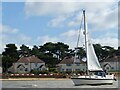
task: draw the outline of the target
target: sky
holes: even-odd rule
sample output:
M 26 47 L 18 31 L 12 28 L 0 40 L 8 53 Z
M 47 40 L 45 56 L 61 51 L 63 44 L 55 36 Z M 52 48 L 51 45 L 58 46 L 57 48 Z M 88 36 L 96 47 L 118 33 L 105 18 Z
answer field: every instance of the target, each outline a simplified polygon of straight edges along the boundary
M 5 45 L 9 43 L 15 43 L 18 48 L 23 44 L 24 44 L 32 48 L 33 44 L 39 46 L 44 44 L 47 42 L 62 42 L 69 45 L 72 49 L 77 46 L 76 45 L 78 36 L 78 31 L 80 27 L 81 16 L 82 14 L 82 9 L 86 9 L 86 15 L 88 26 L 88 30 L 91 36 L 92 40 L 92 42 L 96 44 L 99 43 L 104 46 L 106 45 L 109 46 L 116 48 L 118 47 L 118 2 L 58 2 L 52 1 L 54 2 L 2 2 L 2 9 L 0 6 L 0 10 L 2 13 L 2 21 L 0 24 L 0 37 L 0 41 L 2 41 L 2 43 L 0 46 L 0 51 L 1 53 L 4 49 Z

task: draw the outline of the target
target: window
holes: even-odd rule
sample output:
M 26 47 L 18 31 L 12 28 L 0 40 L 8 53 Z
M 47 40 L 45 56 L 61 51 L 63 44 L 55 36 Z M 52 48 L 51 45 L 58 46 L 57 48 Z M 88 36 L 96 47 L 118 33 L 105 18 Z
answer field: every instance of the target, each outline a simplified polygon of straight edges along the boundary
M 72 69 L 66 69 L 66 71 L 72 71 Z
M 37 67 L 38 63 L 35 63 L 35 67 Z
M 28 65 L 28 63 L 25 63 L 25 65 Z
M 106 67 L 106 69 L 109 69 L 109 67 Z
M 114 69 L 114 67 L 111 67 L 111 69 Z
M 37 68 L 37 70 L 40 70 L 40 68 Z
M 76 69 L 76 71 L 80 71 L 80 69 Z
M 28 71 L 27 67 L 26 69 L 25 67 L 25 71 Z
M 66 64 L 66 66 L 71 66 L 71 64 Z
M 80 66 L 80 64 L 76 64 L 76 66 Z
M 18 69 L 21 71 L 23 71 L 23 68 Z

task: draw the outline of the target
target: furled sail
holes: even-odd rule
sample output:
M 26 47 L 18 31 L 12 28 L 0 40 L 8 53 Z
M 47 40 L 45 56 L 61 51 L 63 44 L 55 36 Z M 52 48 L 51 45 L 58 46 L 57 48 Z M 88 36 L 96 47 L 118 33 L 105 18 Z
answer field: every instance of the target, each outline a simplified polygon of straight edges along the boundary
M 85 32 L 86 36 L 86 46 L 87 52 L 86 50 L 87 56 L 87 62 L 88 70 L 91 71 L 103 71 L 100 65 L 97 57 L 95 53 L 93 45 L 90 38 L 89 34 L 87 30 L 87 22 L 86 24 L 86 34 Z

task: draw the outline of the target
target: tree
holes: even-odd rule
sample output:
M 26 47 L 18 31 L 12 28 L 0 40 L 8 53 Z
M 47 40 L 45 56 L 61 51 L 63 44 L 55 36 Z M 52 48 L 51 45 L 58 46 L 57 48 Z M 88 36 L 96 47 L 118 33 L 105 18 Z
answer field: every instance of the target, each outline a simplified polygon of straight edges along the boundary
M 81 59 L 85 57 L 86 55 L 86 53 L 84 49 L 85 48 L 80 47 L 76 48 L 77 50 L 77 54 L 80 58 Z
M 17 49 L 18 48 L 14 45 L 16 44 L 7 44 L 5 50 L 2 54 L 3 55 L 2 58 L 2 62 L 3 72 L 7 71 L 7 70 L 11 65 L 12 67 L 12 64 L 18 60 L 19 56 Z
M 40 50 L 39 52 L 39 48 L 35 45 L 34 45 L 31 51 L 31 55 L 39 56 Z
M 8 69 L 11 65 L 12 67 L 13 62 L 15 62 L 11 57 L 7 56 L 3 56 L 2 59 L 2 66 L 3 72 L 7 72 Z
M 34 45 L 32 49 L 31 49 L 27 46 L 23 44 L 20 48 L 20 50 L 17 50 L 17 48 L 15 44 L 7 44 L 5 50 L 2 54 L 1 56 L 2 60 L 3 73 L 4 72 L 6 72 L 8 68 L 22 56 L 27 56 L 34 55 L 43 60 L 49 68 L 54 68 L 56 67 L 56 63 L 57 65 L 64 57 L 69 56 L 75 56 L 75 50 L 71 49 L 70 50 L 68 45 L 61 42 L 54 43 L 50 42 L 48 42 L 43 45 L 38 47 L 39 46 Z M 102 46 L 99 44 L 95 44 L 93 45 L 97 56 L 99 60 L 102 60 L 107 58 L 108 57 L 116 55 L 119 55 L 120 51 L 120 47 L 118 47 L 118 50 L 114 49 L 113 47 L 107 46 Z M 84 49 L 85 48 L 79 47 L 77 49 L 77 54 L 80 58 L 81 59 L 86 56 L 86 53 Z
M 61 42 L 59 42 L 55 44 L 56 50 L 55 48 L 56 54 L 57 55 L 59 60 L 62 60 L 67 54 L 69 50 L 68 51 L 69 46 L 68 45 Z
M 2 67 L 2 54 L 0 54 L 0 67 Z
M 25 45 L 23 43 L 21 47 L 20 45 L 20 51 L 19 49 L 20 55 L 21 56 L 30 56 L 31 55 L 30 51 L 31 53 L 31 49 L 28 49 L 30 48 Z
M 55 44 L 51 42 L 49 42 L 43 45 L 43 46 L 47 52 L 48 51 L 50 53 L 54 53 L 55 51 Z
M 118 50 L 115 50 L 115 55 L 119 56 L 120 54 L 120 47 L 118 47 Z
M 53 56 L 56 55 L 57 59 L 60 60 L 64 58 L 68 53 L 69 49 L 68 51 L 69 46 L 61 42 L 55 43 L 49 42 L 47 43 L 42 46 L 40 46 L 40 52 L 47 53 L 51 53 Z
M 68 50 L 69 46 L 65 44 L 60 42 L 56 43 L 48 42 L 49 43 L 45 43 L 42 47 L 41 45 L 39 49 L 40 53 L 39 57 L 45 61 L 48 65 L 48 67 L 54 68 L 56 64 L 58 64 L 60 61 L 61 60 L 68 54 Z
M 103 57 L 102 55 L 103 59 L 104 59 L 108 57 L 111 57 L 115 55 L 115 49 L 113 47 L 107 46 L 103 46 L 102 49 L 102 53 Z
M 93 44 L 95 51 L 96 54 L 99 60 L 102 60 L 103 58 L 103 52 L 102 54 L 103 51 L 102 46 L 99 44 Z
M 18 54 L 17 48 L 15 44 L 7 44 L 5 50 L 2 54 L 2 55 L 11 57 L 12 58 L 18 58 L 19 57 Z

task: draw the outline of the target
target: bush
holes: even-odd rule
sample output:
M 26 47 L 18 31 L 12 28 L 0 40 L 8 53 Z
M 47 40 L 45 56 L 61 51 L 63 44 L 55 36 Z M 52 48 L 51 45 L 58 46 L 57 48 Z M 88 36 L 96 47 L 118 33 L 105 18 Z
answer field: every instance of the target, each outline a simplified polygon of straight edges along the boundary
M 71 74 L 73 72 L 71 71 L 66 71 L 67 74 Z
M 48 74 L 49 72 L 45 70 L 44 71 L 36 70 L 31 70 L 31 74 L 32 73 L 36 75 L 43 74 Z
M 55 69 L 57 68 L 51 68 L 50 67 L 49 72 L 57 73 L 59 72 Z
M 43 71 L 39 71 L 39 74 L 49 74 L 49 71 L 45 70 Z
M 37 70 L 31 70 L 31 73 L 36 74 L 38 75 L 39 73 L 39 71 Z

